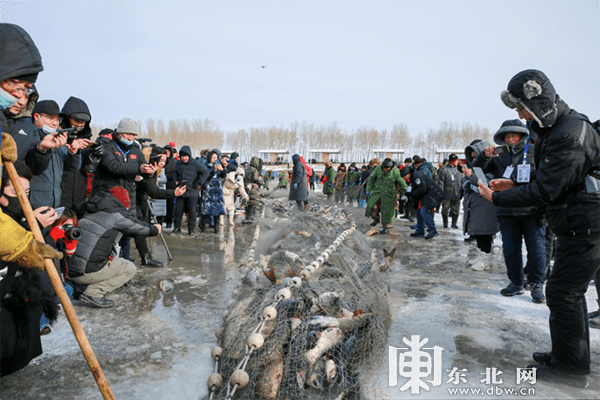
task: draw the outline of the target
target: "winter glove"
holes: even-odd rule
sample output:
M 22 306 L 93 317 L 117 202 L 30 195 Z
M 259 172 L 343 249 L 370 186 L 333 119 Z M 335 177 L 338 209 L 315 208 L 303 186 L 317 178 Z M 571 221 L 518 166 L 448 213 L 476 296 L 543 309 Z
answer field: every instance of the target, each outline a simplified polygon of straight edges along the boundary
M 44 258 L 55 259 L 63 259 L 63 253 L 56 250 L 47 244 L 33 239 L 25 249 L 22 255 L 15 260 L 14 263 L 21 267 L 34 268 L 43 271 L 45 270 Z
M 1 142 L 1 157 L 3 162 L 11 162 L 11 163 L 16 161 L 18 156 L 16 144 L 12 136 L 6 133 L 2 133 Z
M 298 185 L 298 183 L 294 183 L 293 185 L 293 189 L 297 189 Z
M 87 174 L 95 174 L 98 166 L 102 159 L 103 152 L 104 152 L 102 144 L 98 144 L 93 147 L 92 151 L 88 155 L 87 161 L 82 168 L 82 171 Z

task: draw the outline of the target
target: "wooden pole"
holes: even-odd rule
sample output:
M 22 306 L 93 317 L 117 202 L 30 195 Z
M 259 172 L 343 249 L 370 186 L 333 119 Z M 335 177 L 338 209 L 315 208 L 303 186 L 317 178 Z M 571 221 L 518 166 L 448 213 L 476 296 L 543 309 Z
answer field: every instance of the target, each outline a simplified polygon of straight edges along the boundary
M 105 400 L 116 400 L 88 340 L 79 321 L 68 295 L 65 290 L 61 279 L 57 271 L 53 260 L 49 259 L 44 259 L 45 269 L 49 277 L 56 294 L 61 302 L 63 309 L 89 367 Z M 45 242 L 32 208 L 26 195 L 20 183 L 17 172 L 12 162 L 5 161 L 3 164 L 7 171 L 17 194 L 23 211 L 30 228 L 34 235 L 35 239 L 41 242 Z

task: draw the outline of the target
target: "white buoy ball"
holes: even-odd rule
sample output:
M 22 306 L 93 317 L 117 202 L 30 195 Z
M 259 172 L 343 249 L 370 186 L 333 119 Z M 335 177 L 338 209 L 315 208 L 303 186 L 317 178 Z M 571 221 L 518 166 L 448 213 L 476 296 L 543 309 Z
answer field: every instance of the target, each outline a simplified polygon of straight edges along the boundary
M 211 351 L 211 356 L 215 361 L 219 358 L 221 357 L 223 350 L 222 348 L 217 346 L 218 347 L 214 347 Z
M 291 291 L 287 288 L 283 288 L 278 291 L 276 298 L 279 299 L 287 299 L 291 298 Z
M 320 257 L 317 257 L 316 261 L 320 264 L 321 264 L 325 261 L 323 257 L 322 256 L 318 256 Z
M 253 347 L 256 349 L 260 349 L 264 343 L 264 338 L 260 333 L 256 333 L 251 335 L 248 339 L 247 343 L 248 347 L 252 348 Z
M 302 284 L 302 282 L 300 278 L 298 277 L 293 277 L 291 281 L 293 287 L 300 287 Z
M 336 251 L 337 247 L 338 246 L 332 245 L 330 245 L 327 250 L 329 250 L 330 253 L 332 253 Z
M 233 385 L 237 385 L 242 388 L 246 386 L 248 384 L 249 380 L 249 376 L 245 371 L 240 369 L 236 369 L 231 376 L 230 380 Z
M 312 274 L 315 270 L 316 268 L 312 265 L 311 265 L 307 267 L 306 270 L 308 272 Z
M 314 267 L 312 268 L 317 268 L 319 267 L 319 263 L 316 261 L 312 261 L 310 265 Z
M 263 311 L 262 315 L 264 319 L 270 320 L 275 319 L 277 315 L 277 310 L 275 307 L 271 306 L 267 306 Z
M 223 381 L 223 379 L 222 375 L 217 373 L 214 373 L 209 376 L 208 381 L 208 388 L 210 392 L 213 388 L 220 389 L 222 385 Z
M 302 270 L 300 273 L 301 277 L 305 279 L 308 279 L 310 276 L 311 272 L 306 269 L 307 270 Z
M 325 261 L 329 259 L 330 255 L 330 253 L 328 252 L 323 252 L 322 256 Z

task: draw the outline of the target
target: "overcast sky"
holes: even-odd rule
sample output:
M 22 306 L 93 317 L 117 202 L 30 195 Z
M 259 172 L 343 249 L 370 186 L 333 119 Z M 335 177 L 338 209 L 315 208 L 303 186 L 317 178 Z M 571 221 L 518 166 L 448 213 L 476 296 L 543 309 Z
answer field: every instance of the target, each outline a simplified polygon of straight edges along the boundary
M 512 76 L 523 69 L 536 68 L 546 73 L 563 99 L 572 107 L 596 120 L 600 117 L 600 20 L 599 1 L 380 1 L 306 1 L 224 1 L 179 2 L 30 2 L 0 1 L 0 21 L 18 24 L 29 32 L 42 54 L 44 67 L 37 84 L 42 99 L 54 99 L 62 106 L 70 95 L 84 99 L 91 109 L 93 123 L 112 128 L 123 116 L 138 119 L 211 119 L 224 131 L 273 126 L 286 126 L 295 121 L 326 125 L 336 122 L 341 129 L 352 130 L 363 126 L 390 130 L 394 124 L 405 123 L 412 135 L 439 127 L 442 122 L 477 124 L 495 131 L 505 119 L 516 118 L 516 113 L 501 104 L 500 94 Z

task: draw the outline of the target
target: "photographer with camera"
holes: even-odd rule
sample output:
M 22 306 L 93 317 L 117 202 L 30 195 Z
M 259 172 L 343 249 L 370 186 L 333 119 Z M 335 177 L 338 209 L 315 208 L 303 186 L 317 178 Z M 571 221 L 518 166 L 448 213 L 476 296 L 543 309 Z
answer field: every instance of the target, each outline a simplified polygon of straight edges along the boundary
M 112 307 L 114 303 L 112 299 L 108 299 L 104 296 L 122 286 L 135 275 L 136 267 L 133 263 L 119 256 L 119 241 L 123 235 L 138 236 L 156 236 L 163 230 L 160 224 L 151 224 L 138 220 L 131 211 L 132 204 L 127 190 L 120 186 L 114 186 L 107 192 L 101 192 L 88 199 L 88 212 L 79 222 L 82 233 L 69 273 L 71 281 L 88 286 L 78 299 L 92 306 L 100 308 Z
M 136 180 L 136 186 L 137 218 L 142 221 L 150 223 L 153 211 L 150 207 L 148 199 L 172 199 L 183 195 L 186 191 L 186 187 L 184 186 L 173 189 L 161 189 L 158 185 L 158 176 L 167 163 L 167 154 L 164 148 L 157 146 L 147 147 L 142 151 L 149 164 L 156 167 L 155 173 L 142 175 L 140 180 Z M 145 236 L 136 236 L 134 240 L 141 259 L 141 265 L 145 267 L 163 267 L 163 263 L 154 259 L 149 249 Z
M 71 133 L 62 132 L 58 129 L 62 114 L 57 103 L 52 100 L 44 100 L 38 102 L 34 108 L 33 113 L 34 124 L 37 128 L 34 133 L 38 142 L 39 150 L 50 152 L 50 164 L 41 174 L 34 176 L 31 180 L 31 195 L 30 199 L 33 209 L 42 206 L 58 207 L 61 203 L 61 183 L 63 176 L 63 170 L 70 171 L 77 171 L 81 165 L 80 149 L 87 147 L 90 141 L 86 139 L 75 140 Z M 45 148 L 45 141 L 47 137 L 55 137 L 67 134 L 65 143 L 56 148 Z
M 63 172 L 61 201 L 61 205 L 74 211 L 80 219 L 86 211 L 86 203 L 88 195 L 88 179 L 90 171 L 93 174 L 101 157 L 103 149 L 100 144 L 89 142 L 87 147 L 81 149 L 81 168 L 77 170 L 66 170 Z M 63 117 L 59 126 L 63 129 L 74 128 L 70 135 L 79 139 L 92 139 L 91 120 L 91 113 L 86 103 L 81 99 L 72 96 L 64 103 L 61 113 Z

